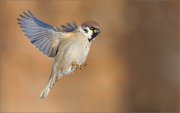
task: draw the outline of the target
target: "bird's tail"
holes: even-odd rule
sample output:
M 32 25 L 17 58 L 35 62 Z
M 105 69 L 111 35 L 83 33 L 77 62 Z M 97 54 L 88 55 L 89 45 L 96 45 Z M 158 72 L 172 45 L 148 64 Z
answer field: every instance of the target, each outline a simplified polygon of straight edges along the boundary
M 46 99 L 51 89 L 54 85 L 58 79 L 58 77 L 54 76 L 50 76 L 48 83 L 44 89 L 42 91 L 39 97 L 42 99 Z

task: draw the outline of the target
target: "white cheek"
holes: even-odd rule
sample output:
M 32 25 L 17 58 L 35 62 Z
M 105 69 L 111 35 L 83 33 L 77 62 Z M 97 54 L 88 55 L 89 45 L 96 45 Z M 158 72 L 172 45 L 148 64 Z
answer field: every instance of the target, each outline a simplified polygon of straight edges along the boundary
M 93 34 L 92 30 L 91 30 L 88 28 L 87 27 L 88 33 L 86 33 L 86 34 L 89 40 L 90 39 L 92 38 L 92 34 Z
M 87 26 L 86 28 L 88 32 L 86 33 L 84 30 L 80 28 L 80 31 L 89 39 L 91 39 L 93 32 L 94 31 L 90 30 Z

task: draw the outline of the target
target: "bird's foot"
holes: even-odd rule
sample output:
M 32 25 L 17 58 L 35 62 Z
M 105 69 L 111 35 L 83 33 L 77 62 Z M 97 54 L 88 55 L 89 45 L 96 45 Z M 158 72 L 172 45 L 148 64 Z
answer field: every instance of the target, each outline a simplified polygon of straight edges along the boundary
M 81 65 L 77 64 L 76 62 L 72 62 L 72 67 L 75 67 L 77 70 L 77 68 L 81 68 Z
M 82 64 L 83 67 L 86 67 L 87 65 L 87 63 Z
M 72 66 L 75 67 L 77 68 L 75 69 L 79 68 L 80 70 L 84 67 L 87 66 L 87 63 L 85 63 L 81 65 L 77 64 L 76 62 L 72 62 Z
M 79 69 L 80 67 L 80 71 L 82 68 L 87 66 L 87 63 L 83 63 L 85 64 L 80 65 Z

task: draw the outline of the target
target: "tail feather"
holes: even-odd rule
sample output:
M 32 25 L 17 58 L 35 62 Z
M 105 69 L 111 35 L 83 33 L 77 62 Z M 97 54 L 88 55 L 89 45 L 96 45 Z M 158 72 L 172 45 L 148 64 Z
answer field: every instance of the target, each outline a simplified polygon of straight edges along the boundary
M 46 99 L 49 93 L 51 88 L 50 89 L 49 83 L 42 91 L 39 97 L 42 99 Z
M 57 77 L 52 76 L 51 75 L 47 85 L 46 86 L 42 91 L 39 97 L 42 99 L 46 99 L 51 89 L 54 85 L 58 79 Z

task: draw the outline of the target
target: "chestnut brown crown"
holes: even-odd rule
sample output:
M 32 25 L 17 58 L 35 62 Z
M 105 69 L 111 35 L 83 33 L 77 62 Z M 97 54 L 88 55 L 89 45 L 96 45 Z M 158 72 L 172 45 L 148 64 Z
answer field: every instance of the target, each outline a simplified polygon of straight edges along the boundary
M 83 29 L 85 33 L 88 38 L 89 42 L 93 41 L 97 36 L 99 33 L 100 35 L 100 31 L 99 24 L 97 22 L 93 21 L 86 21 L 82 23 L 81 26 Z
M 98 30 L 100 26 L 99 25 L 97 22 L 89 20 L 90 21 L 86 21 L 81 24 L 82 27 L 87 27 L 92 28 L 90 27 L 98 28 Z

